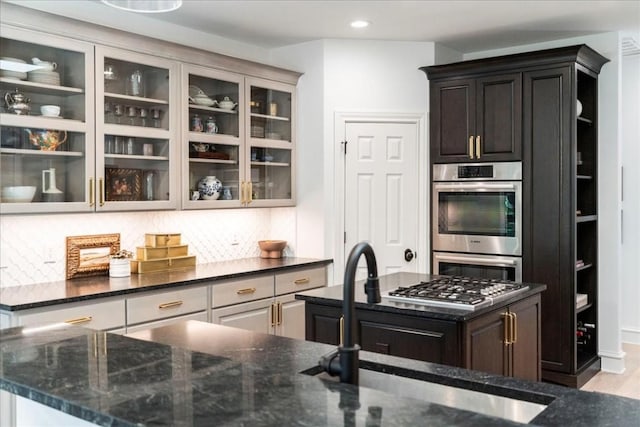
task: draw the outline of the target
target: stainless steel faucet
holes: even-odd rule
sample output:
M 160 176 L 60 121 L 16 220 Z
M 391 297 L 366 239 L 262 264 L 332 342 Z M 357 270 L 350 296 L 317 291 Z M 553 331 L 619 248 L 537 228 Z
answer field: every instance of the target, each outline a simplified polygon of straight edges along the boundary
M 355 307 L 354 297 L 355 291 L 355 277 L 360 256 L 364 254 L 367 265 L 367 280 L 364 287 L 368 303 L 373 304 L 381 301 L 375 254 L 371 246 L 365 242 L 359 242 L 351 251 L 347 260 L 343 284 L 343 297 L 342 314 L 344 321 L 344 337 L 343 341 L 336 351 L 322 357 L 319 364 L 331 376 L 340 376 L 340 381 L 344 383 L 358 384 L 359 376 L 359 354 L 360 346 L 353 341 L 356 334 Z

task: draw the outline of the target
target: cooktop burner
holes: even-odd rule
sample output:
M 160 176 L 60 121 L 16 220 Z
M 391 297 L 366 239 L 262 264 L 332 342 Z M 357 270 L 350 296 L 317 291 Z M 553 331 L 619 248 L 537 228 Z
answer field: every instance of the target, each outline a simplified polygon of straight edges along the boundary
M 474 278 L 458 276 L 443 276 L 429 281 L 406 287 L 402 287 L 382 293 L 383 298 L 394 301 L 424 305 L 448 307 L 469 310 L 489 306 L 528 289 L 527 285 L 507 280 Z

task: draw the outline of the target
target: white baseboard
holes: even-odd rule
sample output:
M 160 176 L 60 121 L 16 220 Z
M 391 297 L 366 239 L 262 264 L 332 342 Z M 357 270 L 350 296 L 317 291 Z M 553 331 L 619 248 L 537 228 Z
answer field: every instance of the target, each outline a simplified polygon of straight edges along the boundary
M 626 343 L 640 345 L 640 329 L 624 328 L 623 328 L 621 332 L 621 339 L 623 343 Z
M 605 372 L 620 374 L 624 373 L 625 369 L 625 362 L 624 360 L 626 352 L 622 351 L 614 353 L 612 352 L 602 351 L 598 353 L 601 358 L 601 370 Z

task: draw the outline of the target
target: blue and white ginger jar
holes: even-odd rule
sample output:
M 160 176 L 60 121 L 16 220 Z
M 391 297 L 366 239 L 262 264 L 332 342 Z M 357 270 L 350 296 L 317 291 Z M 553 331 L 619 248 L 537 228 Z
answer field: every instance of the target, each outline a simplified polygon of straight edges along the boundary
M 198 190 L 200 194 L 200 198 L 206 200 L 215 200 L 219 198 L 222 189 L 222 185 L 221 181 L 214 176 L 207 176 L 198 181 Z

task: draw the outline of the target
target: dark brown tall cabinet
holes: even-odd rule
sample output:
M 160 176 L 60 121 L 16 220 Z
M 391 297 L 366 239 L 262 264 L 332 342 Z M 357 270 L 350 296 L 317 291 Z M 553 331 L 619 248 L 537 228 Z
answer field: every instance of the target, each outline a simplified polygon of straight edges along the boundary
M 524 202 L 523 219 L 523 278 L 527 281 L 545 283 L 548 287 L 542 295 L 542 376 L 544 380 L 579 388 L 600 369 L 597 340 L 597 268 L 597 110 L 598 74 L 601 68 L 608 60 L 584 45 L 548 51 L 548 65 L 523 72 L 523 198 Z M 578 115 L 579 103 L 582 111 Z
M 522 281 L 547 284 L 547 290 L 542 293 L 542 379 L 578 388 L 599 370 L 600 362 L 597 352 L 597 304 L 598 273 L 597 247 L 597 135 L 598 73 L 608 60 L 584 44 L 566 47 L 422 68 L 430 80 L 430 143 L 431 163 L 502 161 L 522 161 L 523 178 L 522 235 Z M 480 149 L 474 146 L 479 135 L 481 144 Z M 582 109 L 578 113 L 578 100 Z

